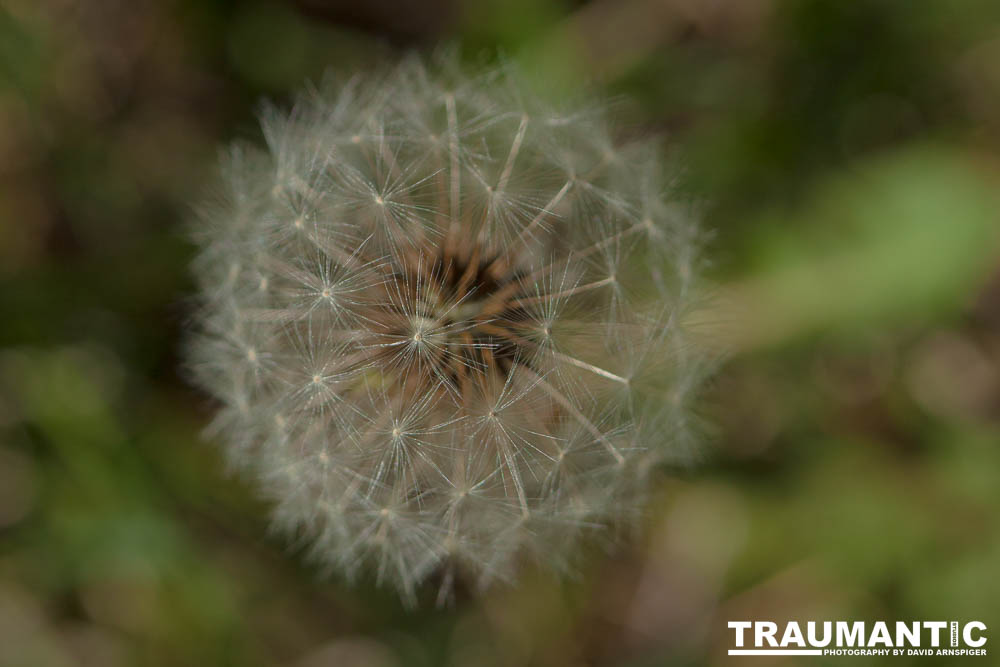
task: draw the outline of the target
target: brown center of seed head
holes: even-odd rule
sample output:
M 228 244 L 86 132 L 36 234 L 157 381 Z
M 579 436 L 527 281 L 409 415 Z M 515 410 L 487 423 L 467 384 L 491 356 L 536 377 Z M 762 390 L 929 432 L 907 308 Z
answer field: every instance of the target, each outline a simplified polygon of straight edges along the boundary
M 388 277 L 380 286 L 378 313 L 372 316 L 382 334 L 381 366 L 394 369 L 408 391 L 433 392 L 450 392 L 466 396 L 476 385 L 498 380 L 502 383 L 516 367 L 531 369 L 532 345 L 527 313 L 517 300 L 523 296 L 522 276 L 495 254 L 488 255 L 476 249 L 468 253 L 451 254 L 443 248 L 430 244 L 426 247 L 406 252 L 387 269 Z

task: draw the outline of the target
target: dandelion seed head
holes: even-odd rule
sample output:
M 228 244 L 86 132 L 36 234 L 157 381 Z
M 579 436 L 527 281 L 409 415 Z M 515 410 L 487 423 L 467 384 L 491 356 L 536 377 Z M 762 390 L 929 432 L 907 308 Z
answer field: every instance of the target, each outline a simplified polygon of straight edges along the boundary
M 266 106 L 261 115 L 266 148 L 237 144 L 223 156 L 223 190 L 201 210 L 196 234 L 203 251 L 194 265 L 203 301 L 189 359 L 200 382 L 222 405 L 213 427 L 234 466 L 255 477 L 274 505 L 274 523 L 293 536 L 309 535 L 316 560 L 349 576 L 367 570 L 412 603 L 423 580 L 442 582 L 441 601 L 458 580 L 479 588 L 514 576 L 528 558 L 566 565 L 577 538 L 635 515 L 650 459 L 678 460 L 675 443 L 691 444 L 690 400 L 705 366 L 683 326 L 697 272 L 698 226 L 686 215 L 655 151 L 621 140 L 604 106 L 590 103 L 570 112 L 549 107 L 526 92 L 511 68 L 467 75 L 449 57 L 430 65 L 413 58 L 386 72 L 309 92 L 288 113 Z

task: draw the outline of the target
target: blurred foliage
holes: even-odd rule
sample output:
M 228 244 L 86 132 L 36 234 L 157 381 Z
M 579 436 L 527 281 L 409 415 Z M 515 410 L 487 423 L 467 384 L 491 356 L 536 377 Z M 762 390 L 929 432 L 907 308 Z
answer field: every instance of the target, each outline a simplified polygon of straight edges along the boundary
M 232 2 L 228 0 L 1 0 L 0 5 L 0 463 L 0 665 L 723 665 L 729 619 L 978 619 L 1000 628 L 1000 239 L 1000 114 L 1000 5 L 993 0 L 750 0 L 708 3 L 697 0 L 492 0 Z M 253 109 L 262 95 L 281 99 L 328 69 L 348 73 L 408 48 L 428 49 L 457 39 L 470 60 L 512 57 L 554 95 L 591 82 L 634 99 L 644 129 L 665 136 L 686 167 L 683 178 L 715 235 L 708 251 L 715 291 L 701 322 L 706 340 L 731 358 L 705 400 L 711 447 L 698 468 L 665 472 L 642 539 L 582 560 L 578 579 L 563 582 L 529 569 L 521 585 L 441 609 L 408 613 L 370 584 L 321 579 L 294 550 L 267 537 L 264 506 L 222 470 L 217 453 L 198 436 L 211 410 L 180 376 L 177 360 L 191 289 L 186 269 L 193 252 L 181 229 L 224 141 L 257 135 Z

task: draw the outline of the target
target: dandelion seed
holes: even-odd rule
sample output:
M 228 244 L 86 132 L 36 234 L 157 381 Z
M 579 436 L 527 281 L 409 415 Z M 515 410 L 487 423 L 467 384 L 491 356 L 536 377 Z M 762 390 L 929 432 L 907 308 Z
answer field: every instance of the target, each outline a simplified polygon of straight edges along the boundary
M 483 587 L 514 576 L 526 557 L 566 565 L 576 538 L 634 515 L 651 459 L 680 459 L 672 443 L 690 448 L 690 400 L 705 366 L 681 327 L 697 265 L 697 227 L 681 215 L 655 153 L 645 146 L 619 142 L 602 106 L 568 113 L 550 109 L 524 92 L 510 69 L 466 76 L 450 59 L 429 67 L 414 58 L 365 84 L 363 77 L 304 96 L 290 114 L 267 107 L 261 117 L 268 149 L 233 148 L 222 169 L 227 189 L 200 217 L 198 235 L 204 251 L 195 266 L 202 292 L 201 332 L 190 348 L 190 361 L 202 385 L 224 405 L 214 426 L 234 464 L 256 476 L 274 504 L 274 523 L 293 536 L 309 536 L 315 559 L 350 576 L 366 569 L 414 603 L 420 582 L 433 577 L 443 602 L 457 583 Z

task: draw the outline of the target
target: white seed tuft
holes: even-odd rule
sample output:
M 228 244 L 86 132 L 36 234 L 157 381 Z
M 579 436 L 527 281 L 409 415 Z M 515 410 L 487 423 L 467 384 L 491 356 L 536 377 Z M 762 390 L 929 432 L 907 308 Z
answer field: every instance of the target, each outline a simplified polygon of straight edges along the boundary
M 649 142 L 621 142 L 603 107 L 559 113 L 527 94 L 509 69 L 468 76 L 451 61 L 429 67 L 412 58 L 389 72 L 309 93 L 287 114 L 268 108 L 261 117 L 268 150 L 234 146 L 223 160 L 225 191 L 200 215 L 198 233 L 203 252 L 195 267 L 203 296 L 199 333 L 189 351 L 200 383 L 223 404 L 215 425 L 233 464 L 257 477 L 274 504 L 274 523 L 292 535 L 310 535 L 316 558 L 349 575 L 367 568 L 414 602 L 418 584 L 433 576 L 446 600 L 456 581 L 479 587 L 512 577 L 525 557 L 563 564 L 577 536 L 634 515 L 651 460 L 679 458 L 671 445 L 690 442 L 687 414 L 702 363 L 682 328 L 695 274 L 697 227 L 681 211 Z

